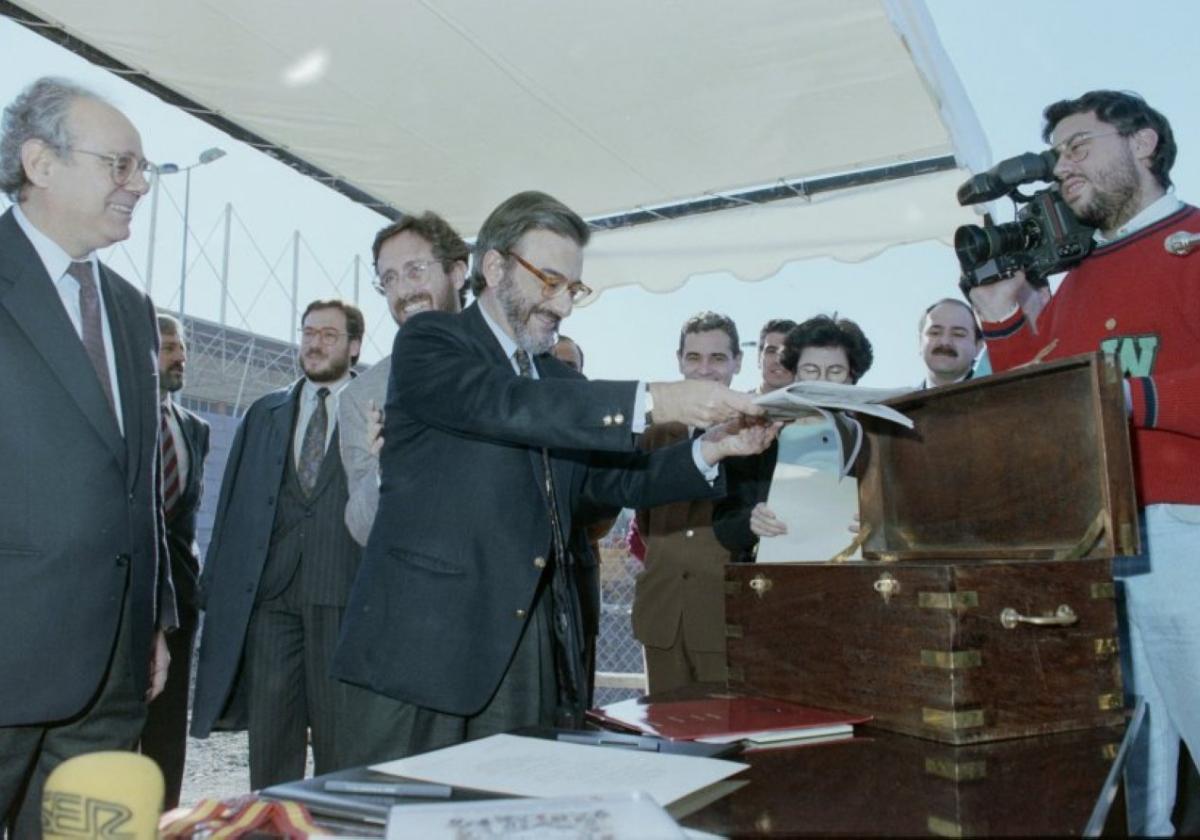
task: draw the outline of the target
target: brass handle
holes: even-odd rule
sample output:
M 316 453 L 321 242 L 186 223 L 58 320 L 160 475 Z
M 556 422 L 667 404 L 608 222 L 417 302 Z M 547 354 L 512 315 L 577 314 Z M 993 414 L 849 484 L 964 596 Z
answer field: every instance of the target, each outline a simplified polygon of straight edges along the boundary
M 884 572 L 873 584 L 873 589 L 880 594 L 886 605 L 892 597 L 900 592 L 901 588 L 900 582 L 893 577 L 890 573 Z
M 765 574 L 759 573 L 752 578 L 749 583 L 750 588 L 760 599 L 764 597 L 767 592 L 772 588 L 773 582 Z
M 1000 622 L 1005 629 L 1014 629 L 1021 623 L 1025 623 L 1038 626 L 1069 626 L 1078 623 L 1078 616 L 1070 606 L 1060 604 L 1053 615 L 1045 616 L 1029 616 L 1021 615 L 1017 610 L 1010 607 L 1002 610 L 1000 614 Z

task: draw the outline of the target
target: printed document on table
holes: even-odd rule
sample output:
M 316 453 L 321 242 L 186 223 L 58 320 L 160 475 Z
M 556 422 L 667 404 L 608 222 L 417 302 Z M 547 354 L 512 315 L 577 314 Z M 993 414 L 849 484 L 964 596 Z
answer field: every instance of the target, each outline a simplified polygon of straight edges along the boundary
M 422 840 L 469 840 L 500 837 L 514 837 L 523 840 L 562 840 L 566 838 L 621 838 L 625 840 L 666 840 L 687 837 L 683 831 L 661 806 L 641 792 L 596 796 L 560 798 L 505 799 L 439 804 L 398 805 L 393 808 L 388 819 L 387 840 L 418 838 Z
M 642 790 L 663 806 L 747 768 L 746 764 L 724 760 L 609 747 L 573 744 L 543 739 L 501 734 L 378 765 L 370 769 L 389 774 L 466 788 L 531 797 L 571 797 Z

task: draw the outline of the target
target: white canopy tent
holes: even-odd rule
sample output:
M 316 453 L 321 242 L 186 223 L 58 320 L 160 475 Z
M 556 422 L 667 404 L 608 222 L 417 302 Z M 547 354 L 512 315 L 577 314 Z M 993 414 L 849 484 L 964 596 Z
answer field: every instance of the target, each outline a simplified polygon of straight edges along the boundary
M 947 238 L 970 214 L 953 200 L 956 184 L 990 162 L 985 139 L 919 0 L 614 0 L 601 4 L 528 0 L 351 0 L 340 4 L 278 0 L 121 0 L 88 4 L 72 0 L 0 0 L 0 10 L 385 214 L 435 208 L 462 232 L 475 232 L 491 207 L 518 190 L 536 188 L 555 194 L 600 228 L 589 251 L 586 280 L 597 289 L 635 282 L 655 291 L 676 288 L 693 274 L 725 270 L 747 280 L 766 277 L 790 260 L 819 256 L 861 261 L 894 244 Z

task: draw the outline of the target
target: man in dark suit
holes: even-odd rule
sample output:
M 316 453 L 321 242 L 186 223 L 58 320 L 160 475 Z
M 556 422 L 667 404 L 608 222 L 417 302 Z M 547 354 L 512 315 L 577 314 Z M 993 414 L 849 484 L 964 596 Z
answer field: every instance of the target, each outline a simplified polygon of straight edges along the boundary
M 195 597 L 200 566 L 196 541 L 196 516 L 202 498 L 204 463 L 209 451 L 209 425 L 196 414 L 176 404 L 170 396 L 183 388 L 187 355 L 185 339 L 180 322 L 172 316 L 159 314 L 159 382 L 161 417 L 160 430 L 163 506 L 172 577 L 177 597 L 179 628 L 166 639 L 171 659 L 164 691 L 150 704 L 140 746 L 142 753 L 156 760 L 163 773 L 165 782 L 164 809 L 178 807 L 186 752 L 188 703 L 193 647 L 199 612 Z
M 227 709 L 232 699 L 244 696 L 244 722 L 249 731 L 250 783 L 256 789 L 303 776 L 310 728 L 316 773 L 338 769 L 338 730 L 348 716 L 346 689 L 329 677 L 329 665 L 361 550 L 346 528 L 347 479 L 339 454 L 337 421 L 339 392 L 351 381 L 351 365 L 357 360 L 364 332 L 363 314 L 355 307 L 337 299 L 311 302 L 304 313 L 299 357 L 305 376 L 290 387 L 264 396 L 251 406 L 238 429 L 227 462 L 200 588 L 204 617 L 192 721 L 192 735 L 206 738 Z
M 139 133 L 121 113 L 86 90 L 61 80 L 42 79 L 32 84 L 4 111 L 0 149 L 0 187 L 17 204 L 0 218 L 0 433 L 0 658 L 0 816 L 17 838 L 40 836 L 41 791 L 47 774 L 64 759 L 95 750 L 133 748 L 140 734 L 148 701 L 163 687 L 168 657 L 164 635 L 176 622 L 157 486 L 158 398 L 155 313 L 150 300 L 97 260 L 96 251 L 128 238 L 133 208 L 148 189 Z
M 724 568 L 731 555 L 713 535 L 713 499 L 693 499 L 638 510 L 636 523 L 646 549 L 643 571 L 637 577 L 631 615 L 634 636 L 643 644 L 648 690 L 655 694 L 699 682 L 719 682 L 726 679 Z M 728 316 L 705 310 L 686 320 L 680 332 L 677 360 L 683 379 L 716 382 L 728 387 L 741 368 L 742 354 L 736 325 Z M 704 432 L 678 423 L 656 423 L 648 429 L 638 445 L 648 451 L 675 444 Z
M 929 388 L 965 381 L 972 377 L 976 360 L 985 347 L 983 332 L 972 308 L 961 300 L 946 297 L 929 306 L 923 314 L 920 323 L 920 352 L 926 368 L 926 375 L 920 387 Z
M 380 504 L 335 657 L 335 675 L 416 708 L 415 715 L 396 715 L 397 728 L 365 734 L 383 759 L 528 725 L 579 721 L 586 684 L 579 599 L 565 543 L 581 506 L 653 505 L 680 497 L 711 495 L 716 463 L 726 455 L 763 446 L 774 430 L 765 426 L 641 456 L 633 452 L 633 437 L 649 406 L 655 415 L 705 426 L 755 410 L 750 398 L 713 383 L 589 382 L 549 355 L 559 324 L 586 290 L 580 279 L 588 227 L 575 213 L 548 195 L 529 191 L 506 200 L 487 218 L 476 240 L 472 281 L 477 303 L 460 314 L 425 312 L 410 319 L 395 341 L 385 420 Z

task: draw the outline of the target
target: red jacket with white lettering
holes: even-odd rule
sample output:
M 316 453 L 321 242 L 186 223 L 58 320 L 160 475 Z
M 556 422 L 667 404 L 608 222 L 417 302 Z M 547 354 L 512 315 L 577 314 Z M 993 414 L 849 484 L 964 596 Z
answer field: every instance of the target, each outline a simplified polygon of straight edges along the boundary
M 1200 232 L 1200 210 L 1186 204 L 1180 211 L 1129 236 L 1100 247 L 1066 277 L 1033 326 L 1020 311 L 1002 322 L 985 322 L 983 326 L 993 370 L 999 372 L 1030 361 L 1054 341 L 1043 361 L 1100 350 L 1114 354 L 1132 389 L 1132 444 L 1138 497 L 1141 504 L 1168 503 L 1200 504 L 1200 249 L 1183 258 L 1166 252 L 1163 239 L 1175 231 Z

